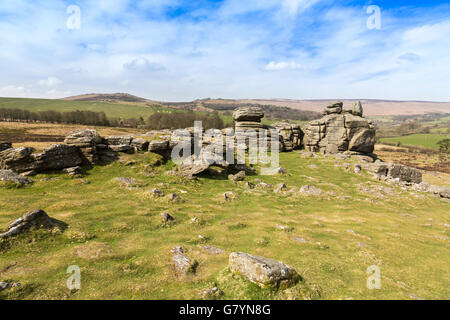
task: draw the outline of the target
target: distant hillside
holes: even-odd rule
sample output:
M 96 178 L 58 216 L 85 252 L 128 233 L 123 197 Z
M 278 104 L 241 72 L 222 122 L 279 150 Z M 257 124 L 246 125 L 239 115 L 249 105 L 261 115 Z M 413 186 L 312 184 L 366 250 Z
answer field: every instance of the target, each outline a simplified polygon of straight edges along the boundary
M 108 118 L 137 118 L 141 117 L 145 119 L 155 112 L 166 109 L 158 105 L 139 103 L 123 102 L 117 103 L 102 101 L 88 101 L 48 99 L 9 98 L 0 98 L 0 108 L 19 109 L 33 111 L 35 112 L 52 110 L 60 112 L 66 112 L 79 110 L 82 111 L 88 111 L 105 112 Z
M 409 101 L 372 100 L 370 99 L 361 99 L 363 106 L 365 115 L 370 116 L 374 116 L 409 115 L 413 115 L 429 113 L 450 113 L 450 102 Z M 351 108 L 353 102 L 358 100 L 335 99 L 329 100 L 299 100 L 277 99 L 246 99 L 238 101 L 242 103 L 265 104 L 288 107 L 295 109 L 306 110 L 321 112 L 330 101 L 343 101 L 346 108 Z
M 124 103 L 156 103 L 156 102 L 129 94 L 125 93 L 101 94 L 92 93 L 88 94 L 67 97 L 60 100 L 79 101 L 91 101 L 101 102 Z

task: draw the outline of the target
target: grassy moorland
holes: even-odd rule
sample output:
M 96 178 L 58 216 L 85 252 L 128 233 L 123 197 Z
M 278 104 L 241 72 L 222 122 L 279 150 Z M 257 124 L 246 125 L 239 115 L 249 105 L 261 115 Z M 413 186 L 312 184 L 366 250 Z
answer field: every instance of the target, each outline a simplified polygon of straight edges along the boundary
M 300 152 L 280 154 L 280 164 L 288 170 L 287 175 L 265 176 L 248 176 L 247 180 L 255 183 L 259 180 L 274 185 L 284 181 L 291 192 L 275 193 L 272 188 L 247 190 L 243 183 L 234 183 L 223 177 L 200 177 L 198 182 L 164 174 L 173 167 L 170 162 L 160 166 L 146 166 L 155 162 L 154 155 L 144 154 L 125 156 L 128 163 L 117 162 L 106 166 L 97 166 L 81 178 L 71 178 L 58 173 L 33 176 L 34 184 L 20 189 L 0 189 L 0 224 L 2 228 L 29 210 L 42 208 L 52 217 L 68 224 L 64 231 L 36 231 L 0 242 L 0 281 L 20 282 L 21 286 L 0 292 L 0 299 L 199 299 L 199 291 L 216 286 L 223 291 L 222 299 L 447 299 L 450 295 L 448 269 L 450 258 L 449 202 L 427 194 L 420 194 L 371 179 L 367 173 L 357 174 L 348 172 L 342 167 L 343 162 L 332 157 L 302 158 Z M 303 282 L 285 291 L 276 292 L 262 289 L 240 277 L 231 275 L 227 269 L 229 252 L 242 251 L 280 260 L 295 268 L 305 278 Z M 184 246 L 187 256 L 200 262 L 197 273 L 183 278 L 175 275 L 170 250 L 175 246 Z M 71 264 L 81 267 L 81 291 L 71 292 L 66 288 L 67 269 Z M 374 264 L 381 268 L 381 290 L 368 290 L 366 268 Z M 156 186 L 166 194 L 177 193 L 185 200 L 181 203 L 169 203 L 166 198 L 154 198 L 147 192 Z M 300 196 L 298 188 L 307 184 L 320 188 L 325 192 L 319 197 Z M 113 179 L 117 177 L 135 178 L 138 183 L 133 189 L 124 188 Z M 204 244 L 225 249 L 225 254 L 210 255 L 203 249 Z M 166 211 L 176 218 L 175 222 L 163 224 L 159 215 Z M 221 195 L 227 191 L 235 192 L 237 199 L 226 203 Z M 288 226 L 287 230 L 277 230 L 276 224 Z
M 76 101 L 52 99 L 11 98 L 0 98 L 0 108 L 20 109 L 32 111 L 32 112 L 52 110 L 62 112 L 77 111 L 75 110 L 86 111 L 105 112 L 108 118 L 137 118 L 141 117 L 145 119 L 157 111 L 164 111 L 166 108 L 141 104 L 125 103 L 116 103 L 97 101 Z
M 421 146 L 419 147 L 434 149 L 439 149 L 439 145 L 436 143 L 445 139 L 450 139 L 450 134 L 441 134 L 433 133 L 435 134 L 429 133 L 431 134 L 413 134 L 404 136 L 381 138 L 380 141 L 386 143 L 396 143 L 394 144 L 400 143 L 400 145 Z

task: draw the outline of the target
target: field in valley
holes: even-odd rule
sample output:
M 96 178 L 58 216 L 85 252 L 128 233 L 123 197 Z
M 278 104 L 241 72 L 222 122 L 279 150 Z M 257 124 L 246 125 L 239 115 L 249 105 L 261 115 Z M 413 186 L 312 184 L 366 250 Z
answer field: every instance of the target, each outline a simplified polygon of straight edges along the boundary
M 410 146 L 417 146 L 425 148 L 435 149 L 439 149 L 438 142 L 446 139 L 450 139 L 450 134 L 437 134 L 415 134 L 403 136 L 395 137 L 382 138 L 380 139 L 382 143 L 385 142 L 401 145 Z
M 290 191 L 275 194 L 272 188 L 247 189 L 243 183 L 235 183 L 223 177 L 202 176 L 195 182 L 164 173 L 173 167 L 171 162 L 158 166 L 147 166 L 156 161 L 151 154 L 125 155 L 123 161 L 90 169 L 83 178 L 71 178 L 59 173 L 33 176 L 34 184 L 20 189 L 0 189 L 1 204 L 0 226 L 5 227 L 13 220 L 30 210 L 42 208 L 52 217 L 67 224 L 67 229 L 58 232 L 34 231 L 0 243 L 0 280 L 20 282 L 21 286 L 0 292 L 0 299 L 200 299 L 200 291 L 216 286 L 223 292 L 222 299 L 444 299 L 449 297 L 450 280 L 448 276 L 449 254 L 449 202 L 434 196 L 412 192 L 371 179 L 369 175 L 349 173 L 343 167 L 343 162 L 332 157 L 304 158 L 298 151 L 280 154 L 281 166 L 287 168 L 287 175 L 265 176 L 248 176 L 247 180 L 256 184 L 260 181 L 275 185 L 284 181 Z M 242 278 L 231 274 L 228 269 L 228 255 L 235 250 L 280 260 L 296 269 L 305 281 L 285 291 L 264 290 Z M 200 262 L 196 274 L 180 277 L 175 274 L 170 251 L 174 246 L 183 246 L 188 257 Z M 66 268 L 75 264 L 81 268 L 81 291 L 71 291 L 66 288 Z M 366 270 L 371 264 L 381 267 L 382 287 L 379 291 L 366 288 Z M 166 197 L 154 198 L 147 192 L 156 186 L 166 194 L 177 193 L 183 198 L 183 203 L 169 203 Z M 323 190 L 323 195 L 318 197 L 301 196 L 297 189 L 303 185 L 313 185 Z M 116 177 L 135 178 L 138 184 L 129 189 L 117 184 Z M 224 249 L 223 254 L 211 255 L 202 248 L 207 245 Z M 176 220 L 166 225 L 159 216 L 162 212 L 169 212 Z M 222 194 L 230 190 L 238 197 L 233 201 L 224 201 Z M 287 230 L 278 230 L 277 225 L 287 226 Z M 445 175 L 444 183 L 450 182 L 450 175 Z

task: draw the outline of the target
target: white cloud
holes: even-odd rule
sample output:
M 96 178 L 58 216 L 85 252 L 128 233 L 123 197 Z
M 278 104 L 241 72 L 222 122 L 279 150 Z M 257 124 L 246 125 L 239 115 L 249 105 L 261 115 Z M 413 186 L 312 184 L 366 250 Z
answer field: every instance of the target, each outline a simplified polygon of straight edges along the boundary
M 284 61 L 279 62 L 271 61 L 265 66 L 265 70 L 273 71 L 284 70 L 293 70 L 306 69 L 305 67 L 295 62 L 282 62 Z
M 292 15 L 296 15 L 297 13 L 301 13 L 303 12 L 321 0 L 283 0 L 282 7 L 286 10 Z
M 142 57 L 134 59 L 133 60 L 124 64 L 124 68 L 133 71 L 144 71 L 142 72 L 149 71 L 156 71 L 164 69 L 164 68 L 161 64 L 151 62 L 147 59 Z
M 21 86 L 7 85 L 8 86 L 0 87 L 0 96 L 7 97 L 22 97 L 26 95 L 26 90 L 25 88 Z
M 42 79 L 38 81 L 38 84 L 41 86 L 49 87 L 53 87 L 57 86 L 63 82 L 63 81 L 56 77 L 47 77 L 46 79 Z

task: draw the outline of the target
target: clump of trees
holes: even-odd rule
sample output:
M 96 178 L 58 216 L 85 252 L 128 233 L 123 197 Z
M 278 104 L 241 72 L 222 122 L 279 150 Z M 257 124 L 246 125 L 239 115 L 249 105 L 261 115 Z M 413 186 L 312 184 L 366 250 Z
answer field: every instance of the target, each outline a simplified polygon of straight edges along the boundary
M 440 152 L 445 153 L 450 153 L 450 139 L 444 139 L 436 143 L 439 145 Z
M 109 126 L 110 123 L 104 112 L 84 111 L 79 110 L 66 112 L 60 112 L 51 110 L 34 112 L 29 110 L 17 109 L 0 108 L 0 121 L 41 122 L 54 123 L 77 124 L 88 125 Z
M 203 115 L 201 114 L 197 114 L 191 111 L 187 112 L 163 113 L 156 113 L 152 115 L 147 119 L 146 126 L 147 128 L 152 130 L 171 129 L 176 129 L 192 127 L 194 126 L 194 121 L 202 121 L 202 125 L 203 129 L 209 129 L 214 128 L 221 129 L 225 127 L 223 122 L 217 113 Z

